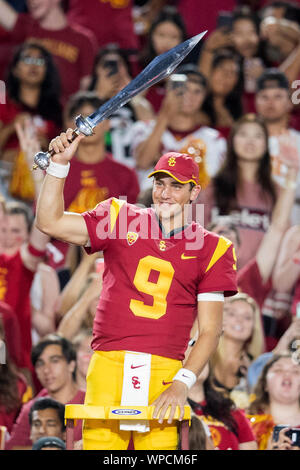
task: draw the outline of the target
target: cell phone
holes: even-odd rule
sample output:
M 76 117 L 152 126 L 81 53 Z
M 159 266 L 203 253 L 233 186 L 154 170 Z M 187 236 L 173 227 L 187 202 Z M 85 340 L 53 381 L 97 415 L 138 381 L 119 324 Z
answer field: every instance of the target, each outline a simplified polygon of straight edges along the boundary
M 232 13 L 230 12 L 224 11 L 220 11 L 218 15 L 217 22 L 217 29 L 226 27 L 229 30 L 231 28 L 232 24 Z
M 296 446 L 300 447 L 300 428 L 291 428 L 285 433 L 287 437 L 291 439 L 292 443 L 292 446 Z M 273 430 L 273 439 L 276 443 L 277 442 L 279 437 L 279 433 L 282 429 L 290 427 L 287 425 L 276 425 Z
M 118 61 L 116 60 L 105 60 L 103 63 L 103 67 L 109 70 L 108 76 L 110 76 L 114 75 L 118 73 Z
M 300 303 L 299 301 L 296 305 L 296 318 L 300 318 Z
M 187 75 L 183 74 L 173 74 L 169 77 L 168 88 L 171 90 L 181 89 L 183 90 L 186 85 L 187 79 Z

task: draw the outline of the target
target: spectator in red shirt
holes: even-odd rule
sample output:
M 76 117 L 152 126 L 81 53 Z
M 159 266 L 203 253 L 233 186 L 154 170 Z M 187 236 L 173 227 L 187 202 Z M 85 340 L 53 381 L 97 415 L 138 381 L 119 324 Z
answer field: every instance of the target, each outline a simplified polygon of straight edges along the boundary
M 212 377 L 209 373 L 209 366 L 207 365 L 199 376 L 197 381 L 189 391 L 188 396 L 188 402 L 192 409 L 199 419 L 208 425 L 215 448 L 222 450 L 256 450 L 257 446 L 254 435 L 251 429 L 250 424 L 243 411 L 237 408 L 231 399 L 225 396 L 217 390 L 213 383 Z
M 39 397 L 50 397 L 63 404 L 70 403 L 83 404 L 85 392 L 79 389 L 75 381 L 76 354 L 71 342 L 56 334 L 47 335 L 47 336 L 33 347 L 31 358 L 39 380 L 42 384 L 43 388 L 34 399 L 25 404 L 22 408 L 16 423 L 13 428 L 11 436 L 6 445 L 6 449 L 21 448 L 31 448 L 29 415 L 31 407 Z M 78 420 L 75 430 L 75 440 L 81 440 L 81 424 Z
M 92 32 L 83 28 L 78 25 L 69 25 L 66 15 L 63 9 L 61 0 L 27 0 L 29 14 L 24 13 L 18 14 L 6 1 L 0 0 L 0 24 L 7 33 L 3 36 L 9 42 L 15 45 L 22 43 L 27 40 L 33 40 L 37 41 L 46 47 L 52 54 L 59 70 L 62 87 L 62 102 L 65 103 L 70 95 L 76 92 L 87 79 L 91 72 L 95 53 L 97 49 L 96 40 Z
M 19 47 L 14 56 L 10 65 L 6 82 L 7 90 L 6 103 L 0 106 L 0 147 L 2 152 L 1 159 L 7 168 L 11 167 L 12 177 L 9 190 L 10 194 L 16 198 L 34 200 L 34 195 L 30 189 L 33 183 L 23 154 L 20 149 L 15 127 L 17 123 L 23 123 L 27 117 L 31 116 L 34 128 L 39 142 L 43 149 L 47 148 L 51 139 L 55 136 L 62 126 L 62 112 L 60 100 L 59 74 L 50 54 L 42 45 L 35 43 L 26 43 Z

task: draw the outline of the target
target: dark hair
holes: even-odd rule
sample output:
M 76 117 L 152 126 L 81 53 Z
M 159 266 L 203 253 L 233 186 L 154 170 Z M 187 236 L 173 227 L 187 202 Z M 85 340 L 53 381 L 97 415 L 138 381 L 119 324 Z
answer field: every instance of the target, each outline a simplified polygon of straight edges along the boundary
M 224 423 L 227 428 L 237 436 L 238 434 L 238 430 L 237 423 L 233 417 L 232 412 L 235 408 L 234 402 L 228 397 L 227 397 L 213 386 L 213 377 L 211 372 L 203 384 L 205 399 L 205 403 L 202 405 L 197 403 L 190 399 L 188 401 L 192 409 L 195 411 L 200 408 L 204 416 L 210 416 Z
M 266 88 L 281 88 L 285 89 L 289 92 L 289 82 L 285 74 L 279 70 L 275 68 L 269 68 L 264 71 L 258 78 L 256 83 L 257 85 L 257 91 L 259 91 Z M 272 83 L 268 85 L 268 82 Z
M 19 201 L 10 201 L 6 203 L 6 214 L 9 215 L 22 215 L 24 216 L 27 227 L 28 233 L 30 232 L 33 221 L 33 215 L 31 211 L 26 204 Z
M 206 435 L 204 427 L 202 421 L 197 416 L 193 415 L 192 414 L 188 437 L 189 446 L 189 450 L 206 450 Z M 182 450 L 181 447 L 181 442 L 179 441 L 178 443 L 177 450 Z
M 96 56 L 94 61 L 93 68 L 91 76 L 91 82 L 88 89 L 91 91 L 95 89 L 98 77 L 97 74 L 97 68 L 101 63 L 106 56 L 112 54 L 118 55 L 122 60 L 126 67 L 129 75 L 132 76 L 131 65 L 127 52 L 123 49 L 114 44 L 107 44 L 104 48 L 100 48 Z
M 91 106 L 95 109 L 99 108 L 105 101 L 99 98 L 96 92 L 90 91 L 80 91 L 70 96 L 69 100 L 65 109 L 65 117 L 70 119 L 76 116 L 81 107 L 87 104 Z
M 251 403 L 249 407 L 249 414 L 257 414 L 266 412 L 269 405 L 269 394 L 266 389 L 267 375 L 269 370 L 273 365 L 275 363 L 282 358 L 292 358 L 291 353 L 284 353 L 280 354 L 276 354 L 267 362 L 263 368 L 255 387 L 253 391 L 255 398 Z
M 239 21 L 240 20 L 247 20 L 252 22 L 255 27 L 257 34 L 259 34 L 259 19 L 257 15 L 248 8 L 244 6 L 240 7 L 237 7 L 237 8 L 233 10 L 232 15 L 231 30 L 233 27 L 235 22 Z
M 4 407 L 5 411 L 9 413 L 13 411 L 17 408 L 21 406 L 21 400 L 19 396 L 18 387 L 17 383 L 18 379 L 17 373 L 14 365 L 11 361 L 8 351 L 6 349 L 6 360 L 5 364 L 0 364 L 0 407 Z M 0 318 L 0 339 L 3 338 L 5 339 L 5 334 L 3 322 L 1 315 Z
M 272 202 L 274 205 L 276 198 L 275 188 L 271 174 L 271 160 L 268 148 L 268 133 L 264 121 L 254 114 L 246 114 L 236 122 L 232 127 L 228 140 L 227 152 L 226 159 L 223 166 L 212 180 L 216 203 L 220 210 L 220 215 L 227 215 L 231 210 L 236 208 L 236 199 L 239 182 L 238 165 L 238 157 L 235 151 L 233 143 L 235 135 L 241 126 L 246 123 L 256 123 L 261 126 L 265 136 L 266 144 L 266 150 L 260 162 L 257 174 L 257 180 L 262 189 L 262 194 L 270 196 Z
M 162 23 L 169 22 L 173 23 L 180 30 L 182 35 L 181 42 L 187 40 L 187 33 L 185 24 L 180 14 L 175 7 L 167 6 L 161 9 L 161 10 L 152 23 L 148 33 L 148 40 L 144 50 L 141 55 L 141 59 L 140 60 L 144 67 L 146 65 L 157 56 L 152 40 L 153 33 L 157 27 Z
M 67 339 L 55 333 L 51 333 L 42 338 L 32 349 L 31 354 L 31 359 L 33 366 L 34 366 L 46 347 L 50 345 L 56 345 L 61 346 L 62 353 L 68 364 L 72 361 L 76 361 L 76 352 L 71 342 Z
M 56 410 L 61 424 L 61 428 L 63 432 L 65 429 L 65 422 L 64 418 L 65 410 L 65 405 L 49 397 L 40 397 L 35 400 L 30 409 L 29 414 L 29 420 L 30 426 L 32 426 L 33 418 L 33 413 L 34 411 L 43 410 L 50 408 Z
M 188 79 L 191 79 L 196 81 L 200 84 L 205 88 L 207 88 L 208 84 L 207 85 L 207 80 L 203 73 L 199 71 L 199 69 L 195 64 L 191 63 L 187 63 L 178 67 L 174 73 L 177 74 L 182 74 L 187 75 Z
M 41 44 L 30 41 L 22 44 L 17 50 L 14 55 L 8 71 L 7 81 L 6 81 L 8 96 L 16 102 L 26 107 L 31 111 L 33 110 L 27 106 L 21 101 L 20 92 L 20 79 L 14 75 L 14 69 L 24 53 L 28 49 L 33 48 L 39 51 L 45 60 L 46 64 L 46 72 L 45 77 L 41 86 L 39 100 L 34 111 L 40 114 L 45 119 L 54 121 L 59 128 L 62 124 L 62 108 L 60 102 L 60 84 L 59 73 L 50 53 Z
M 214 55 L 211 66 L 211 72 L 221 64 L 226 61 L 234 61 L 238 66 L 239 70 L 238 75 L 238 79 L 236 84 L 232 91 L 226 96 L 225 101 L 225 106 L 228 110 L 234 120 L 238 119 L 242 116 L 243 110 L 242 102 L 243 86 L 243 82 L 242 69 L 241 65 L 242 61 L 238 54 L 228 49 L 221 49 Z M 212 91 L 208 91 L 208 93 L 202 107 L 202 109 L 209 117 L 211 121 L 211 125 L 215 127 L 217 120 L 217 114 L 214 108 L 213 101 L 213 95 Z

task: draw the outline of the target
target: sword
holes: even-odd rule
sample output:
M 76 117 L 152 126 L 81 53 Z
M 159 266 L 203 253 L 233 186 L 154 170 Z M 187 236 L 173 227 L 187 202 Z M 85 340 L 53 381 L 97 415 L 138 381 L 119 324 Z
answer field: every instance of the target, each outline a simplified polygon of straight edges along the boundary
M 117 94 L 100 107 L 93 113 L 87 117 L 80 115 L 75 118 L 76 127 L 73 131 L 71 142 L 80 134 L 87 136 L 92 135 L 94 127 L 102 121 L 106 119 L 110 116 L 118 109 L 123 106 L 131 99 L 138 94 L 170 75 L 173 71 L 200 41 L 207 31 L 205 31 L 187 40 L 166 52 L 158 56 L 151 61 L 140 74 L 139 74 Z M 55 153 L 53 150 L 46 152 L 39 152 L 35 155 L 34 160 L 33 170 L 39 168 L 45 171 L 49 165 L 51 156 Z

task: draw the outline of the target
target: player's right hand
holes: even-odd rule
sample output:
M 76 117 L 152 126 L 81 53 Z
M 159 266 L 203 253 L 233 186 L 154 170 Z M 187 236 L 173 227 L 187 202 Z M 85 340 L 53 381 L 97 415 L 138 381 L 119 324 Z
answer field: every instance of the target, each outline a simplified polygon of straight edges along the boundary
M 66 132 L 62 132 L 59 136 L 51 140 L 49 147 L 49 151 L 54 150 L 54 154 L 51 158 L 54 162 L 62 164 L 67 164 L 71 160 L 75 153 L 81 140 L 85 137 L 83 134 L 78 135 L 72 143 L 71 141 L 73 133 L 73 129 L 69 128 Z

